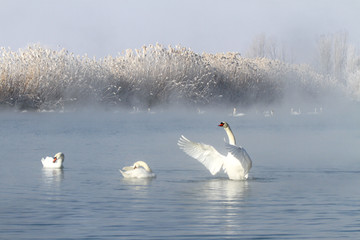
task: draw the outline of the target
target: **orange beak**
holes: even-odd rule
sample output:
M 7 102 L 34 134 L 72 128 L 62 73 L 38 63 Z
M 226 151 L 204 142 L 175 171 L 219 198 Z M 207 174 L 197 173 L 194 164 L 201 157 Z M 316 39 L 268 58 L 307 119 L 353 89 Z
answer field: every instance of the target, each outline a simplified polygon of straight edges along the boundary
M 53 163 L 55 163 L 57 159 L 56 156 L 55 158 L 54 156 Z

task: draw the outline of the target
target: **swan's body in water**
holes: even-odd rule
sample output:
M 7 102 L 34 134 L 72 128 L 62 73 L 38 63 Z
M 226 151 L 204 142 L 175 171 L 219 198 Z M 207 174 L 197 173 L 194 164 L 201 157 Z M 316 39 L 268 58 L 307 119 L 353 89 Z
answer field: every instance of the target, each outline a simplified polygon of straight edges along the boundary
M 231 116 L 236 117 L 240 117 L 245 116 L 245 113 L 237 113 L 237 112 L 236 108 L 233 108 L 233 114 L 232 112 Z
M 300 107 L 298 111 L 295 111 L 292 107 L 290 111 L 291 115 L 300 115 L 301 113 Z
M 202 163 L 210 172 L 213 175 L 217 174 L 220 170 L 222 168 L 224 172 L 228 174 L 229 179 L 238 180 L 244 180 L 248 178 L 248 173 L 252 166 L 252 161 L 244 148 L 235 145 L 236 141 L 228 123 L 222 122 L 217 126 L 223 127 L 227 134 L 229 139 L 229 144 L 225 143 L 228 150 L 227 157 L 221 154 L 212 146 L 201 143 L 192 142 L 183 136 L 179 139 L 178 144 L 181 149 L 190 156 L 196 159 Z
M 122 174 L 124 178 L 153 178 L 157 176 L 152 172 L 152 171 L 148 165 L 148 164 L 143 161 L 138 161 L 134 163 L 133 166 L 129 166 L 125 167 L 121 170 L 119 170 L 121 174 Z
M 62 152 L 58 152 L 54 157 L 51 157 L 47 156 L 46 158 L 42 158 L 41 161 L 43 165 L 44 168 L 62 168 L 63 166 L 64 158 L 65 158 L 63 153 Z

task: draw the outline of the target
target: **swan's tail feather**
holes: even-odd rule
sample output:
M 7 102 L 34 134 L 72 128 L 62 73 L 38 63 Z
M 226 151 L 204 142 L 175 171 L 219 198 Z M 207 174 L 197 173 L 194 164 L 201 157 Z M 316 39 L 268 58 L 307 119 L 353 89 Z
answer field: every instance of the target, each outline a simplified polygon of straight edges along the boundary
M 124 171 L 123 173 L 123 171 L 119 169 L 119 172 L 124 176 L 122 177 L 127 177 L 127 175 L 126 175 Z

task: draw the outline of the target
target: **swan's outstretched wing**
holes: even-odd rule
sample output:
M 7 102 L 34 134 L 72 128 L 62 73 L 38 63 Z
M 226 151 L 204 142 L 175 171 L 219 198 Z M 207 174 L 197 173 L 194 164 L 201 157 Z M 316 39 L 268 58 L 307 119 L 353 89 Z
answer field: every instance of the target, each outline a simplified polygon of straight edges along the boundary
M 231 154 L 237 159 L 239 160 L 243 167 L 245 171 L 245 174 L 251 169 L 252 165 L 252 161 L 250 157 L 244 148 L 226 143 L 225 142 L 226 147 Z
M 214 147 L 205 144 L 193 142 L 189 140 L 183 136 L 182 135 L 178 142 L 179 147 L 187 154 L 201 162 L 210 172 L 213 176 L 214 175 L 219 172 L 224 162 L 224 156 L 219 153 Z

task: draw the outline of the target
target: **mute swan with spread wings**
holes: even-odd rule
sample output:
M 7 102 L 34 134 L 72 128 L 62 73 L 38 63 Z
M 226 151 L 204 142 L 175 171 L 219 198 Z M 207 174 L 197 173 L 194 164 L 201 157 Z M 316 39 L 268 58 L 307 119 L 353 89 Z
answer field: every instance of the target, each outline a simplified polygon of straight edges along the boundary
M 178 144 L 179 146 L 185 153 L 201 162 L 210 172 L 213 175 L 217 174 L 221 169 L 228 175 L 229 179 L 236 180 L 244 180 L 248 178 L 248 173 L 252 166 L 252 161 L 244 148 L 236 145 L 236 141 L 232 131 L 228 123 L 222 122 L 217 126 L 223 127 L 226 132 L 229 139 L 229 143 L 225 143 L 228 152 L 229 153 L 225 156 L 219 153 L 213 146 L 201 143 L 193 142 L 183 136 L 179 139 Z

